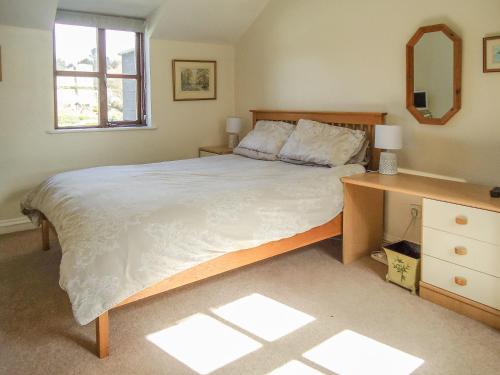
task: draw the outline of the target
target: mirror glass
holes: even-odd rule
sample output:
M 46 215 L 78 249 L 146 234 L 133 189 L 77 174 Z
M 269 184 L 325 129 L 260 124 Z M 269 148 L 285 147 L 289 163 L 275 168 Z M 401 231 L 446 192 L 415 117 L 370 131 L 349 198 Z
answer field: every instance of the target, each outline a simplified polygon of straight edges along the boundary
M 461 73 L 462 45 L 461 38 L 456 34 L 445 24 L 432 25 L 420 27 L 407 44 L 406 50 L 407 62 L 407 83 L 406 98 L 407 108 L 420 123 L 431 125 L 444 125 L 461 109 Z
M 441 31 L 425 33 L 414 47 L 414 91 L 413 95 L 415 108 L 426 118 L 442 118 L 453 106 L 453 41 Z

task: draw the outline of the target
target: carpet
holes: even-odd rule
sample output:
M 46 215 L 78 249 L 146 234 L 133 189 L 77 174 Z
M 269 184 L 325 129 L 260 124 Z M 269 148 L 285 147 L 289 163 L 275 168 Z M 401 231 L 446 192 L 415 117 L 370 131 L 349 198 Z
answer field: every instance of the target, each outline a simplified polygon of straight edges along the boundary
M 408 291 L 384 281 L 385 267 L 367 257 L 346 266 L 339 262 L 340 240 L 330 240 L 143 301 L 110 312 L 111 349 L 109 358 L 100 361 L 94 354 L 94 324 L 80 326 L 74 321 L 67 296 L 58 285 L 58 271 L 61 253 L 56 239 L 52 236 L 51 251 L 41 252 L 40 231 L 27 231 L 0 236 L 0 374 L 194 374 L 199 373 L 222 374 L 375 374 L 500 374 L 500 333 L 494 329 L 412 295 Z

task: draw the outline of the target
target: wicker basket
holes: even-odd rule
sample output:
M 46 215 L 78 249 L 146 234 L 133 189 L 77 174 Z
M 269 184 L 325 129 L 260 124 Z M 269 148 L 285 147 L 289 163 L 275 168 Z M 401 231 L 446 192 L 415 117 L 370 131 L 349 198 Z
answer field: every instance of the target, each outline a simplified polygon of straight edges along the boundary
M 383 248 L 387 256 L 388 266 L 388 272 L 386 276 L 386 280 L 402 286 L 404 288 L 411 290 L 412 294 L 416 294 L 416 292 L 420 278 L 420 245 L 407 241 L 400 241 L 389 245 L 383 246 Z

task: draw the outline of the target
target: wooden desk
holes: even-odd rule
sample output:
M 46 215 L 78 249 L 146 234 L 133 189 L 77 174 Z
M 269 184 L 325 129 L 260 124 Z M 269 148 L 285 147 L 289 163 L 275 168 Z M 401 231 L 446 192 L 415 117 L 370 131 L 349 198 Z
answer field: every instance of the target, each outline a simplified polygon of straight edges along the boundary
M 482 209 L 500 213 L 500 198 L 490 198 L 489 191 L 490 187 L 406 174 L 390 175 L 382 175 L 376 172 L 372 172 L 341 178 L 344 184 L 343 239 L 343 263 L 349 263 L 368 254 L 373 250 L 379 248 L 383 240 L 383 236 L 384 192 L 396 192 Z
M 420 283 L 420 296 L 500 329 L 500 198 L 490 198 L 489 191 L 491 187 L 405 174 L 390 176 L 374 172 L 342 178 L 344 189 L 343 234 L 343 263 L 349 263 L 380 248 L 383 239 L 384 191 L 403 193 L 423 198 L 422 281 Z
M 392 176 L 386 175 L 382 175 L 376 172 L 372 172 L 364 174 L 346 177 L 342 179 L 345 185 L 353 185 L 386 191 L 403 193 L 424 198 L 434 199 L 457 204 L 499 212 L 500 212 L 500 199 L 496 198 L 491 198 L 489 194 L 491 187 L 426 177 L 406 174 L 399 174 Z

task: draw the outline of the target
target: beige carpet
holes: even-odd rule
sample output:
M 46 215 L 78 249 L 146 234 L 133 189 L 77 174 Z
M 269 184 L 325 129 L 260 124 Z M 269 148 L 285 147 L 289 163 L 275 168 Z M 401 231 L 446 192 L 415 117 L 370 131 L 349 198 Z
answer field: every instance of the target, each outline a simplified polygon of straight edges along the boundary
M 103 361 L 93 355 L 94 325 L 78 326 L 73 319 L 67 296 L 58 286 L 59 247 L 54 241 L 50 252 L 42 252 L 37 230 L 0 236 L 0 374 L 197 374 L 189 366 L 196 368 L 205 351 L 180 355 L 174 353 L 171 345 L 164 351 L 145 337 L 150 334 L 174 327 L 176 323 L 185 328 L 185 318 L 198 314 L 230 331 L 258 348 L 248 354 L 227 360 L 227 364 L 214 370 L 212 374 L 266 374 L 287 364 L 300 366 L 312 373 L 332 374 L 331 369 L 348 374 L 350 366 L 357 367 L 359 373 L 373 374 L 375 367 L 359 372 L 362 366 L 370 363 L 371 350 L 363 350 L 357 341 L 351 349 L 346 342 L 341 344 L 342 356 L 334 363 L 344 362 L 343 369 L 327 364 L 337 353 L 327 351 L 326 364 L 302 355 L 330 338 L 341 338 L 350 329 L 378 348 L 386 348 L 384 344 L 425 361 L 415 370 L 414 374 L 500 374 L 500 333 L 491 328 L 423 300 L 396 286 L 385 282 L 383 266 L 367 258 L 345 267 L 337 261 L 338 241 L 328 241 L 189 287 L 111 312 L 111 356 Z M 308 316 L 312 321 L 275 339 L 262 339 L 254 328 L 240 328 L 241 322 L 229 322 L 214 313 L 212 309 L 257 294 L 300 316 Z M 210 337 L 195 338 L 201 332 L 189 332 L 189 339 L 197 349 L 208 339 L 206 351 L 212 353 L 209 362 L 213 370 L 219 355 L 222 359 L 238 345 L 219 343 L 229 337 L 213 332 Z M 285 310 L 282 321 L 271 322 L 270 331 L 289 321 Z M 183 336 L 177 338 L 180 348 L 186 344 Z M 280 373 L 296 374 L 298 367 L 291 371 Z

